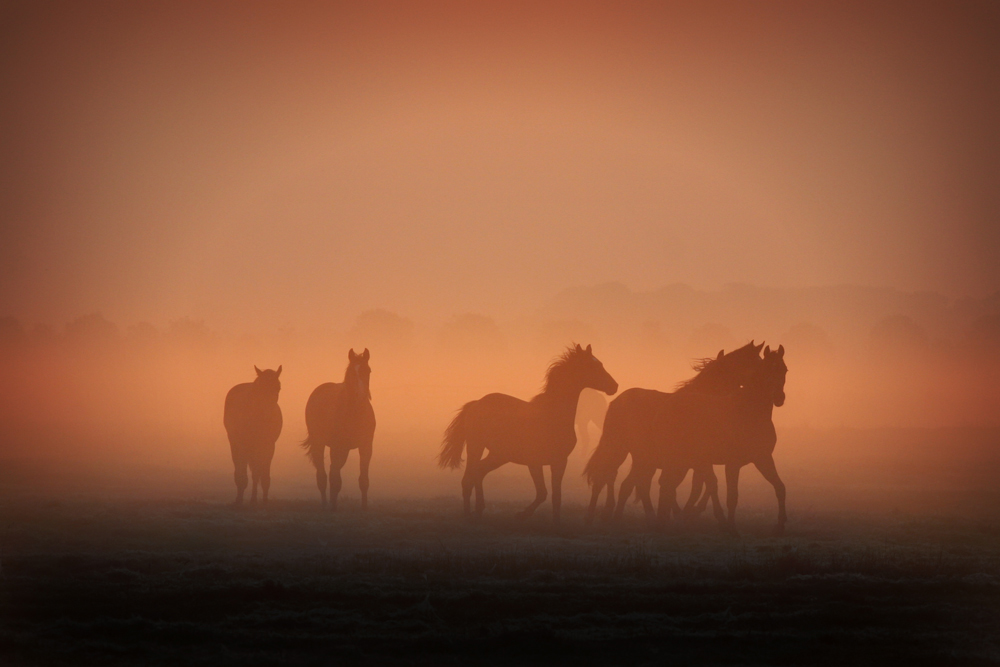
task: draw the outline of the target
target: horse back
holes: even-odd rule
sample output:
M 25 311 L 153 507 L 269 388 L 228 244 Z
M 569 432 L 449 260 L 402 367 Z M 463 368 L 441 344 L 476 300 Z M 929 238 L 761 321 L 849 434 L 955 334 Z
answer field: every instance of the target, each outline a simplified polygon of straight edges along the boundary
M 253 383 L 242 383 L 233 387 L 227 394 L 224 409 L 224 425 L 231 442 L 247 440 L 258 440 L 265 443 L 273 444 L 280 434 L 283 424 L 282 414 L 279 405 L 275 402 L 257 400 Z

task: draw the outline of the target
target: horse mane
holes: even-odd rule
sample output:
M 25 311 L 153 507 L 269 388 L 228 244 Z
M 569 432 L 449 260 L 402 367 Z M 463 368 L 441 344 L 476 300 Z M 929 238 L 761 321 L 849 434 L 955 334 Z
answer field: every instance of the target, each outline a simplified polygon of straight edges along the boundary
M 561 355 L 551 362 L 546 371 L 541 394 L 548 394 L 562 383 L 571 367 L 572 363 L 582 356 L 588 354 L 585 350 L 576 348 L 575 346 L 569 346 Z
M 725 360 L 731 360 L 735 355 L 748 353 L 752 350 L 756 355 L 756 346 L 751 342 L 718 358 L 706 357 L 693 360 L 692 367 L 697 373 L 695 376 L 677 384 L 675 390 L 712 383 L 719 380 L 722 375 L 728 370 Z

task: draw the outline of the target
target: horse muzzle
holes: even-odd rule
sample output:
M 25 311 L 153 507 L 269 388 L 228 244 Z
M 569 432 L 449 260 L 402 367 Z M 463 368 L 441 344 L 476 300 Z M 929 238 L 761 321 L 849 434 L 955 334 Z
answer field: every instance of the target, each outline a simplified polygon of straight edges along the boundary
M 775 396 L 773 402 L 774 406 L 779 407 L 783 406 L 785 399 L 785 392 L 781 392 Z

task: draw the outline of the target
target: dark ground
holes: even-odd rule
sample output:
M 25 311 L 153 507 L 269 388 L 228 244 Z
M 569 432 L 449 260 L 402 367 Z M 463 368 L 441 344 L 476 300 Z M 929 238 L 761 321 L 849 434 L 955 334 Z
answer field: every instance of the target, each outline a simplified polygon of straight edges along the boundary
M 523 525 L 511 517 L 519 505 L 493 504 L 481 524 L 469 525 L 460 518 L 460 504 L 452 498 L 376 502 L 365 516 L 349 501 L 339 514 L 320 513 L 312 502 L 275 502 L 268 510 L 236 511 L 222 504 L 176 501 L 49 500 L 11 494 L 0 496 L 0 662 L 6 665 L 114 664 L 666 664 L 995 664 L 1000 662 L 1000 520 L 903 514 L 807 513 L 791 517 L 786 537 L 768 537 L 775 509 L 743 510 L 741 538 L 722 536 L 707 519 L 684 533 L 652 534 L 642 531 L 635 513 L 620 528 L 583 528 L 581 507 L 569 507 L 563 529 L 551 528 L 547 506 Z

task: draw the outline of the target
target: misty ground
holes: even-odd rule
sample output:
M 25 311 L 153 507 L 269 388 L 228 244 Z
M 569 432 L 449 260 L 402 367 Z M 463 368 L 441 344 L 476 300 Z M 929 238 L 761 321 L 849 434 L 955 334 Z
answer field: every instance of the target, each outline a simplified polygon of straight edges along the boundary
M 634 508 L 620 527 L 583 527 L 581 505 L 569 505 L 562 528 L 552 528 L 546 506 L 524 524 L 512 518 L 522 503 L 491 502 L 483 522 L 463 522 L 457 497 L 375 500 L 366 515 L 350 497 L 337 514 L 319 512 L 314 501 L 275 501 L 265 510 L 235 510 L 219 501 L 103 499 L 95 494 L 53 498 L 5 487 L 1 500 L 0 656 L 5 664 L 623 664 L 699 663 L 708 664 L 993 664 L 1000 661 L 1000 516 L 794 510 L 785 537 L 772 537 L 773 504 L 743 509 L 740 538 L 722 535 L 707 518 L 686 531 L 660 534 L 645 531 Z

